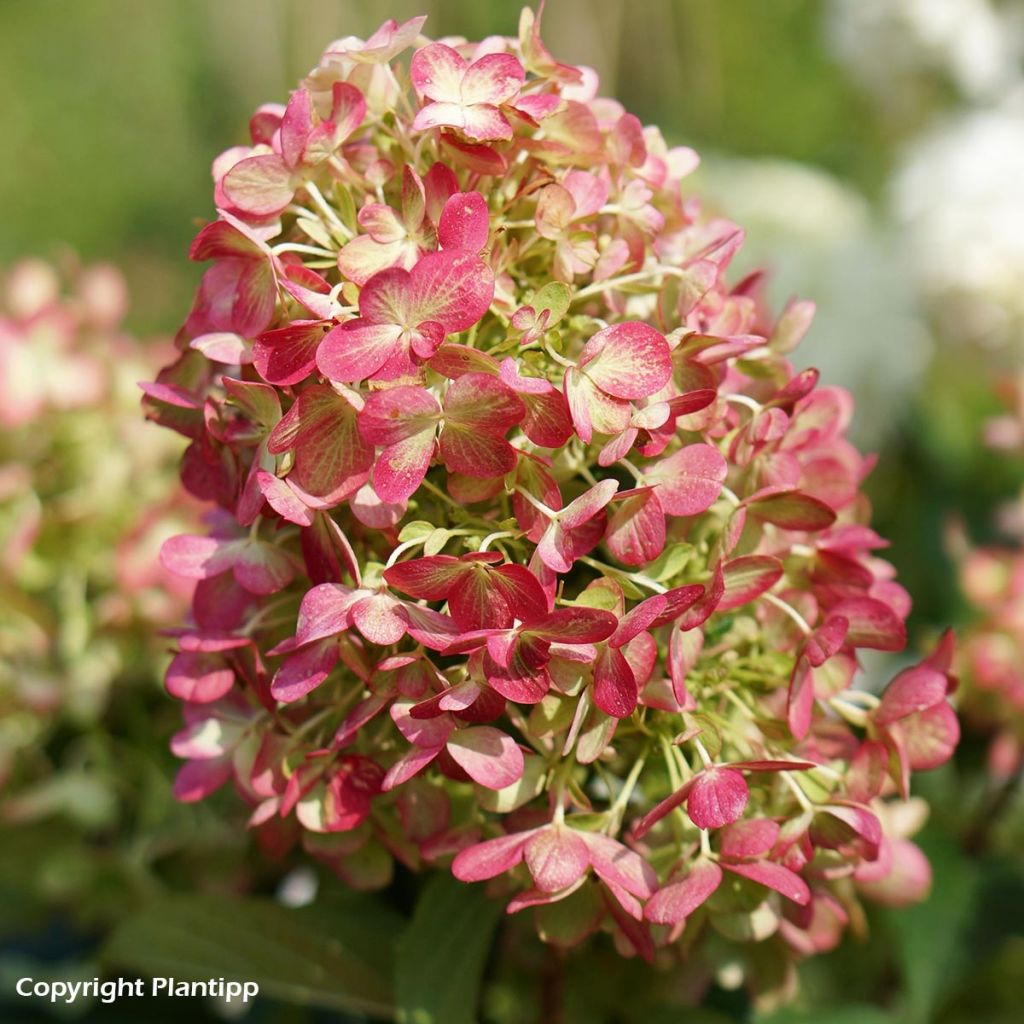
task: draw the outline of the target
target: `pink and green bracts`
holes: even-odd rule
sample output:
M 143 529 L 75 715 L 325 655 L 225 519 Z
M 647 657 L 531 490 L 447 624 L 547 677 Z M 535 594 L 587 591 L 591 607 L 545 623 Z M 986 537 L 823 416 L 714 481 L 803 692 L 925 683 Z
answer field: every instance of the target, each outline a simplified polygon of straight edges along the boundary
M 513 912 L 532 907 L 541 936 L 568 946 L 603 928 L 626 955 L 693 955 L 702 934 L 772 945 L 783 962 L 834 946 L 864 896 L 902 903 L 928 890 L 929 864 L 906 836 L 920 821 L 909 777 L 950 757 L 958 732 L 950 705 L 949 642 L 878 697 L 858 685 L 860 650 L 902 650 L 910 601 L 885 560 L 860 485 L 873 464 L 846 439 L 852 399 L 787 359 L 811 323 L 813 305 L 794 301 L 773 317 L 756 274 L 735 281 L 728 271 L 744 232 L 726 219 L 705 216 L 684 185 L 698 158 L 599 93 L 595 73 L 555 61 L 527 9 L 517 39 L 428 42 L 420 18 L 333 43 L 284 106 L 263 106 L 251 120 L 251 145 L 230 149 L 213 163 L 217 219 L 200 231 L 190 255 L 209 264 L 179 339 L 180 357 L 146 388 L 147 414 L 191 439 L 182 475 L 192 493 L 213 503 L 206 534 L 177 537 L 163 548 L 164 565 L 197 583 L 192 618 L 181 627 L 167 688 L 185 703 L 178 796 L 196 801 L 230 780 L 252 808 L 251 824 L 278 850 L 298 841 L 357 888 L 386 885 L 394 862 L 488 883 Z

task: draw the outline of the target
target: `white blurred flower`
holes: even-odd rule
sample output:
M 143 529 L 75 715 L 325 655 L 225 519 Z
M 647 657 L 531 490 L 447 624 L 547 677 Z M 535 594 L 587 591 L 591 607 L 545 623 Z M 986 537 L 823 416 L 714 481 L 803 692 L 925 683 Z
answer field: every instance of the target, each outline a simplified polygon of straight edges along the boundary
M 695 183 L 711 204 L 727 208 L 736 221 L 746 226 L 746 241 L 737 262 L 738 273 L 760 268 L 768 272 L 768 296 L 775 307 L 793 295 L 813 300 L 818 306 L 813 326 L 796 355 L 801 366 L 817 366 L 825 383 L 841 382 L 853 392 L 859 407 L 872 413 L 855 418 L 853 431 L 859 443 L 876 446 L 899 421 L 900 410 L 921 376 L 930 356 L 930 340 L 918 314 L 916 291 L 895 233 L 875 217 L 867 200 L 855 190 L 825 172 L 807 165 L 771 159 L 746 160 L 705 159 L 707 170 Z
M 998 108 L 970 111 L 953 116 L 911 144 L 892 184 L 892 202 L 895 220 L 905 228 L 915 267 L 927 295 L 938 301 L 944 314 L 955 319 L 952 325 L 961 336 L 989 343 L 1000 343 L 1016 337 L 1023 346 L 1024 304 L 1024 88 Z
M 997 6 L 987 0 L 831 0 L 827 26 L 835 52 L 867 88 L 883 94 L 887 102 L 900 103 L 899 80 L 933 72 L 947 75 L 965 97 L 975 101 L 999 95 L 1019 76 L 1019 62 L 1024 51 L 1024 14 L 1012 5 Z

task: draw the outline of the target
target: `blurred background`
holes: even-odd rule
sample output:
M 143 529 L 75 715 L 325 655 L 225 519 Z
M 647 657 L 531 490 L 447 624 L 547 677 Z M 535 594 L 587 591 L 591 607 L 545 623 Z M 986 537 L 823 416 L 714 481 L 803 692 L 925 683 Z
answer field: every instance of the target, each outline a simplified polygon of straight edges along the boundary
M 778 304 L 794 293 L 818 303 L 818 317 L 797 358 L 857 398 L 855 438 L 880 458 L 869 484 L 877 530 L 893 542 L 889 556 L 916 601 L 910 633 L 920 648 L 947 625 L 980 630 L 986 614 L 961 580 L 968 557 L 980 544 L 1019 550 L 1024 462 L 1016 435 L 1024 361 L 1024 3 L 1006 0 L 548 0 L 544 40 L 560 59 L 597 68 L 604 92 L 704 157 L 693 188 L 748 229 L 743 267 L 765 267 Z M 0 265 L 28 256 L 118 264 L 131 296 L 125 327 L 132 336 L 165 340 L 184 319 L 201 268 L 185 259 L 189 240 L 212 211 L 209 163 L 223 148 L 245 140 L 248 116 L 261 102 L 282 100 L 334 37 L 370 34 L 384 18 L 428 13 L 431 36 L 515 34 L 520 4 L 506 0 L 146 0 L 4 0 L 0 7 L 0 139 Z M 926 906 L 874 921 L 870 940 L 847 945 L 807 970 L 800 1004 L 772 1021 L 1017 1022 L 1024 963 L 1024 818 L 1018 795 L 1020 756 L 994 760 L 992 742 L 1009 735 L 1019 748 L 1024 710 L 1019 694 L 974 717 L 956 762 L 925 780 L 934 815 L 924 840 L 936 868 L 936 894 Z M 176 715 L 157 684 L 160 656 L 133 654 L 113 674 L 147 696 L 137 704 L 117 703 L 113 729 L 125 744 L 100 758 L 137 757 L 140 786 L 126 794 L 60 793 L 28 815 L 41 829 L 28 839 L 5 812 L 0 830 L 0 1018 L 7 1020 L 7 982 L 28 958 L 78 954 L 110 914 L 110 900 L 127 902 L 204 862 L 212 890 L 258 882 L 260 872 L 220 820 L 174 807 L 166 790 L 172 760 L 144 747 L 148 729 L 169 737 Z M 63 856 L 41 881 L 37 870 L 60 840 Z M 713 1020 L 745 1019 L 743 1008 L 725 1007 Z M 51 917 L 55 899 L 71 917 Z

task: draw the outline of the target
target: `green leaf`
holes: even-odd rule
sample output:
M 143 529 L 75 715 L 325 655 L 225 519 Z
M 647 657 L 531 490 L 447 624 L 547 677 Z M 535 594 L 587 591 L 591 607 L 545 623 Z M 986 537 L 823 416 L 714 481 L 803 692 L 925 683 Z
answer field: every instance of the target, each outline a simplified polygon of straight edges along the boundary
M 552 328 L 565 316 L 571 302 L 572 293 L 568 286 L 560 282 L 550 282 L 538 291 L 531 302 L 538 316 L 544 310 L 549 311 L 548 328 Z
M 898 1024 L 899 1018 L 879 1007 L 864 1004 L 841 1007 L 828 1006 L 827 1010 L 811 1011 L 804 1011 L 788 1008 L 764 1016 L 758 1015 L 755 1019 L 755 1024 L 821 1024 L 826 1020 L 831 1024 Z
M 417 520 L 408 523 L 403 527 L 399 534 L 399 541 L 404 543 L 416 539 L 422 539 L 427 537 L 436 529 L 432 524 L 421 520 Z
M 483 885 L 467 885 L 446 874 L 439 874 L 432 877 L 423 890 L 412 921 L 399 941 L 396 977 L 396 990 L 399 1024 L 475 1024 L 483 971 L 490 948 L 492 935 L 502 912 L 501 905 L 487 897 Z
M 428 556 L 433 556 L 439 554 L 447 543 L 451 536 L 450 531 L 442 528 L 435 528 L 427 537 L 423 545 L 424 554 Z
M 922 903 L 885 913 L 887 920 L 896 937 L 896 944 L 903 977 L 903 990 L 906 1003 L 904 1016 L 908 1024 L 926 1024 L 934 1019 L 934 1011 L 941 997 L 963 974 L 967 963 L 962 951 L 966 930 L 971 921 L 978 894 L 977 869 L 954 844 L 951 839 L 930 828 L 917 840 L 933 865 L 933 884 L 931 896 Z
M 649 565 L 645 571 L 646 575 L 658 582 L 665 582 L 679 575 L 686 566 L 694 552 L 694 545 L 687 543 L 679 543 L 668 546 L 657 559 Z
M 354 900 L 351 919 L 336 931 L 300 911 L 290 910 L 270 900 L 206 896 L 180 895 L 153 903 L 120 924 L 101 953 L 105 962 L 153 976 L 167 976 L 185 980 L 203 980 L 213 976 L 259 983 L 261 993 L 289 1002 L 391 1018 L 394 1012 L 389 981 L 361 950 L 369 945 L 373 933 L 360 928 L 358 921 L 373 918 L 363 905 Z

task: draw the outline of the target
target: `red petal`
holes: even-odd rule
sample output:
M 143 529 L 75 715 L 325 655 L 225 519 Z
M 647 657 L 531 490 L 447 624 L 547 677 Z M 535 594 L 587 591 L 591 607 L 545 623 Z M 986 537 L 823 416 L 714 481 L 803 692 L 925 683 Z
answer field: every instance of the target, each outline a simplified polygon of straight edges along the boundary
M 608 638 L 616 629 L 618 621 L 612 613 L 602 610 L 578 606 L 570 608 L 561 608 L 528 627 L 528 632 L 532 635 L 546 640 L 571 644 L 595 643 Z
M 832 508 L 820 499 L 793 490 L 773 493 L 761 496 L 755 495 L 745 503 L 751 514 L 758 518 L 789 530 L 810 531 L 819 531 L 835 523 L 836 515 Z
M 441 555 L 424 557 L 397 563 L 384 571 L 384 577 L 390 585 L 413 597 L 434 600 L 446 599 L 450 591 L 462 575 L 474 572 L 472 563 L 460 560 L 452 556 Z
M 725 590 L 717 607 L 717 611 L 726 611 L 745 605 L 771 588 L 783 575 L 783 566 L 776 558 L 763 555 L 742 556 L 726 563 L 723 568 Z
M 694 824 L 703 829 L 719 828 L 739 819 L 749 800 L 749 791 L 746 781 L 740 772 L 732 768 L 710 767 L 693 778 L 687 802 L 687 812 Z
M 262 333 L 257 338 L 253 347 L 253 361 L 258 372 L 269 383 L 281 386 L 287 386 L 305 380 L 316 366 L 316 352 L 327 331 L 329 324 L 322 320 L 304 321 L 300 320 L 293 322 L 286 327 Z
M 636 707 L 638 698 L 638 687 L 630 665 L 619 650 L 605 646 L 600 651 L 593 668 L 594 701 L 598 708 L 615 718 L 621 719 L 630 716 Z
M 810 889 L 802 878 L 783 866 L 769 861 L 759 861 L 747 864 L 727 863 L 722 865 L 726 870 L 775 890 L 788 899 L 800 905 L 807 905 L 811 899 Z

